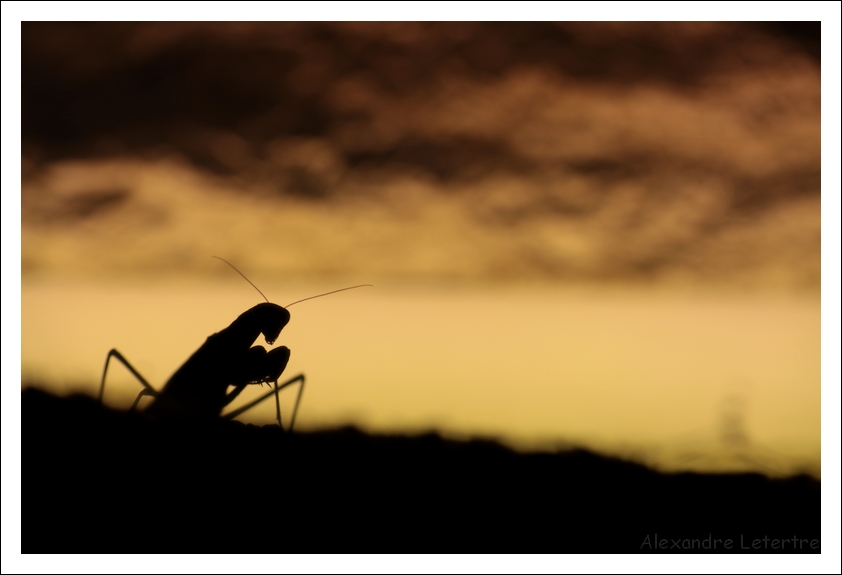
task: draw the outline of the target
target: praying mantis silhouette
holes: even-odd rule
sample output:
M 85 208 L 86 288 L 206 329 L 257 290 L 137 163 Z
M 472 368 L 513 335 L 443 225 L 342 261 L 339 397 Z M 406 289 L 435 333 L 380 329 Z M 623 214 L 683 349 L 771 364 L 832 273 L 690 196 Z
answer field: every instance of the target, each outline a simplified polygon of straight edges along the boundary
M 306 377 L 301 373 L 279 385 L 278 380 L 284 371 L 290 358 L 290 351 L 285 345 L 268 351 L 259 345 L 252 346 L 262 333 L 268 346 L 272 346 L 291 318 L 287 308 L 304 301 L 360 287 L 373 287 L 369 284 L 352 286 L 301 299 L 285 306 L 274 304 L 241 272 L 231 263 L 217 256 L 212 256 L 228 264 L 261 294 L 266 301 L 255 306 L 241 314 L 226 328 L 208 337 L 204 344 L 186 360 L 158 392 L 128 361 L 116 348 L 107 353 L 99 394 L 99 402 L 102 403 L 110 358 L 116 358 L 136 377 L 143 387 L 131 407 L 133 412 L 143 396 L 151 396 L 154 400 L 143 412 L 158 420 L 232 420 L 274 394 L 278 425 L 282 427 L 278 395 L 281 390 L 296 383 L 300 383 L 289 431 L 293 429 Z M 249 385 L 269 383 L 273 382 L 274 388 L 251 402 L 223 416 L 222 411 Z

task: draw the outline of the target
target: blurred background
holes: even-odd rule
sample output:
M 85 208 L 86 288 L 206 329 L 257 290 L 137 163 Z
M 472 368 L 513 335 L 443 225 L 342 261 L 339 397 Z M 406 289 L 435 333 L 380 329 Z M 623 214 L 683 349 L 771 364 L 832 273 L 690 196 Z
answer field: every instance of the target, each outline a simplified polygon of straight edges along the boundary
M 769 473 L 820 472 L 820 206 L 821 174 L 820 23 L 22 23 L 21 382 L 61 393 L 96 393 L 106 352 L 116 347 L 158 388 L 203 341 L 263 298 L 214 254 L 232 262 L 276 304 L 363 282 L 374 286 L 298 304 L 278 343 L 293 350 L 287 374 L 305 373 L 308 381 L 296 426 L 306 430 L 352 423 L 375 432 L 438 431 L 450 437 L 490 436 L 522 449 L 581 445 L 669 469 L 754 469 Z M 140 387 L 117 365 L 110 372 L 106 403 L 129 406 Z M 242 419 L 270 423 L 275 407 L 268 401 Z M 282 406 L 288 417 L 295 393 L 287 391 Z

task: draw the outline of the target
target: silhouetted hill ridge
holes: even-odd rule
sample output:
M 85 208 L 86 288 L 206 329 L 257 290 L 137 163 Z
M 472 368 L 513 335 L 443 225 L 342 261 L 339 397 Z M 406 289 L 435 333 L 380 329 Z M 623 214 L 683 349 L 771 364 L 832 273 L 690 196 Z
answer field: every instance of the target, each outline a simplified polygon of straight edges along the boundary
M 490 440 L 451 441 L 432 433 L 420 436 L 370 435 L 353 428 L 291 434 L 269 425 L 262 427 L 231 422 L 203 426 L 164 425 L 146 417 L 107 409 L 85 396 L 56 397 L 31 388 L 22 393 L 22 552 L 541 552 L 652 552 L 653 537 L 671 541 L 665 552 L 677 552 L 672 543 L 723 540 L 715 551 L 749 551 L 756 538 L 820 540 L 820 482 L 807 476 L 773 480 L 758 474 L 663 474 L 637 464 L 580 450 L 551 453 L 518 453 Z M 802 543 L 800 551 L 820 551 Z M 733 541 L 730 550 L 723 547 L 725 539 Z

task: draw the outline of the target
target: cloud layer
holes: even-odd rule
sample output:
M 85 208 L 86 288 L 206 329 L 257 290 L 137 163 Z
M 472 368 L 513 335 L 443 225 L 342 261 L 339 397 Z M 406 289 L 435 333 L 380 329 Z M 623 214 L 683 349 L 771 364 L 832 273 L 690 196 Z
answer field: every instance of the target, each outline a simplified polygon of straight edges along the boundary
M 351 275 L 472 280 L 698 281 L 818 289 L 820 270 L 820 68 L 817 24 L 513 24 L 23 23 L 23 273 L 200 271 L 210 249 L 253 267 L 302 276 Z M 225 243 L 209 230 L 229 229 Z

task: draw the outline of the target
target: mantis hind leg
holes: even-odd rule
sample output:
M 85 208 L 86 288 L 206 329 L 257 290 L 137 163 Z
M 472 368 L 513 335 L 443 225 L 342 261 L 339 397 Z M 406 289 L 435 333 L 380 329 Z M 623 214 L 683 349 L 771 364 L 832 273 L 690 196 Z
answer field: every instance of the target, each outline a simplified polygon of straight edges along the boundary
M 276 404 L 276 414 L 279 425 L 281 425 L 279 401 L 278 396 L 281 390 L 295 383 L 300 383 L 299 390 L 297 396 L 289 430 L 293 430 L 298 408 L 299 406 L 305 383 L 305 378 L 304 374 L 300 374 L 282 384 L 278 384 L 276 379 L 274 389 L 270 390 L 251 402 L 223 416 L 224 420 L 229 420 L 238 416 L 259 404 L 271 396 L 275 394 Z
M 98 399 L 100 403 L 102 403 L 107 372 L 110 360 L 113 357 L 120 361 L 138 380 L 142 384 L 144 388 L 138 395 L 131 407 L 131 411 L 134 411 L 141 398 L 146 395 L 157 397 L 158 393 L 148 382 L 125 358 L 118 350 L 113 349 L 108 352 L 105 362 Z

